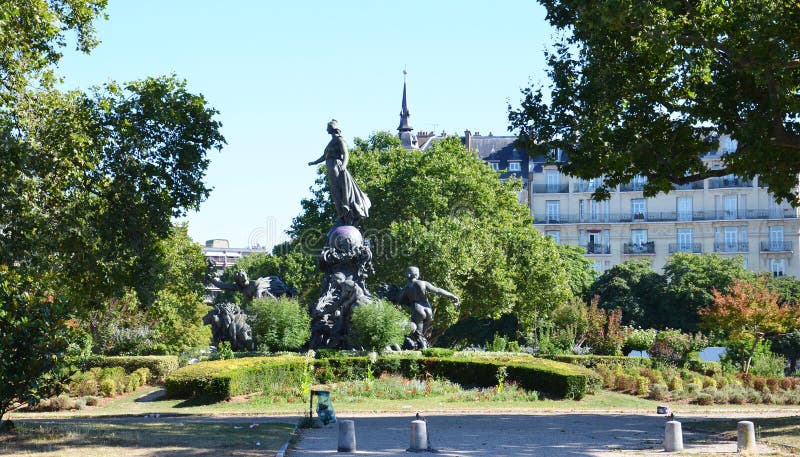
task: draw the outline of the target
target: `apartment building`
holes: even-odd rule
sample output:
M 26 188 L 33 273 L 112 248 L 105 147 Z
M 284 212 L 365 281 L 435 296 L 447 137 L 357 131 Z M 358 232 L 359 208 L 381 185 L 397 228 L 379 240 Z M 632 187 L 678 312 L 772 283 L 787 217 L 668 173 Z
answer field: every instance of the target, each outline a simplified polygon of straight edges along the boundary
M 582 246 L 598 271 L 602 271 L 630 259 L 647 258 L 656 270 L 662 268 L 670 256 L 675 252 L 715 253 L 725 256 L 740 256 L 749 270 L 769 272 L 774 275 L 792 275 L 800 277 L 800 260 L 795 253 L 800 236 L 800 222 L 797 209 L 785 202 L 779 204 L 757 180 L 744 180 L 731 175 L 675 187 L 673 191 L 648 198 L 643 196 L 644 177 L 613 189 L 610 200 L 599 202 L 592 200 L 591 194 L 602 182 L 602 178 L 583 180 L 561 174 L 555 165 L 546 165 L 542 158 L 531 159 L 529 183 L 529 201 L 536 228 L 555 239 L 558 243 Z M 721 165 L 721 155 L 736 145 L 724 137 L 719 148 L 704 156 L 703 160 L 712 167 Z

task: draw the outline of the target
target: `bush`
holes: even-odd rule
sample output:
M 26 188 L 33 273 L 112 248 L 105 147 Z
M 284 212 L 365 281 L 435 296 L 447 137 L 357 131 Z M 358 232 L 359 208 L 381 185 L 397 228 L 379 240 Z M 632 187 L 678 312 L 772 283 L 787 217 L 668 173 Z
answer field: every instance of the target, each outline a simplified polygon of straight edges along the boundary
M 648 397 L 655 400 L 665 400 L 669 398 L 669 389 L 666 385 L 662 384 L 651 384 Z
M 133 372 L 140 368 L 147 368 L 152 377 L 147 383 L 153 381 L 162 383 L 168 374 L 178 368 L 178 356 L 92 356 L 84 359 L 79 364 L 79 368 L 85 372 L 92 368 L 122 367 L 128 373 Z
M 100 391 L 103 397 L 112 397 L 116 396 L 117 392 L 117 383 L 113 379 L 109 378 L 103 378 L 100 382 L 99 387 L 100 385 Z
M 693 402 L 694 403 L 700 405 L 712 405 L 714 402 L 714 398 L 713 396 L 709 394 L 704 392 L 699 392 L 701 393 L 698 393 Z
M 648 351 L 652 358 L 660 362 L 673 364 L 682 363 L 686 361 L 690 353 L 703 349 L 707 344 L 706 338 L 701 334 L 691 335 L 682 333 L 678 330 L 667 329 L 657 332 L 654 342 Z
M 256 357 L 204 362 L 186 366 L 172 372 L 165 381 L 166 395 L 170 398 L 207 398 L 211 400 L 223 400 L 233 396 L 247 394 L 271 389 L 273 385 L 301 385 L 307 361 L 306 357 L 294 356 L 282 356 L 280 357 Z
M 635 351 L 646 351 L 652 346 L 655 340 L 656 333 L 656 329 L 636 329 L 626 334 L 624 346 L 626 350 Z
M 254 341 L 258 347 L 270 352 L 295 350 L 303 346 L 310 337 L 310 319 L 305 308 L 297 299 L 281 297 L 277 300 L 264 298 L 253 300 L 247 309 L 252 318 L 251 323 Z
M 421 351 L 422 355 L 426 357 L 449 357 L 454 355 L 455 351 L 453 349 L 445 348 L 441 348 L 432 347 L 426 348 Z
M 786 360 L 782 355 L 778 355 L 767 352 L 756 352 L 753 356 L 749 373 L 755 376 L 776 377 L 781 377 L 784 375 L 784 371 L 786 364 Z
M 99 398 L 95 396 L 89 396 L 85 397 L 85 404 L 88 406 L 97 406 L 99 403 Z
M 386 300 L 379 299 L 358 306 L 353 309 L 351 321 L 351 330 L 352 344 L 356 347 L 360 346 L 366 349 L 380 352 L 389 346 L 395 344 L 400 345 L 408 331 L 408 315 Z

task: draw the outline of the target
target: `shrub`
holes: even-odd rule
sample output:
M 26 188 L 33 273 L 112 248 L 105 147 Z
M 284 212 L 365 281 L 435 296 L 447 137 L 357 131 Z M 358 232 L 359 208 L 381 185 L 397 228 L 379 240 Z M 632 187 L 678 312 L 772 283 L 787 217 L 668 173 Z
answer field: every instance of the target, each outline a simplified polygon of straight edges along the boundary
M 642 396 L 648 395 L 649 391 L 650 381 L 645 377 L 641 376 L 637 376 L 636 379 L 637 385 L 636 394 Z
M 76 372 L 71 378 L 69 386 L 69 391 L 71 395 L 76 396 L 96 395 L 99 389 L 98 380 L 94 372 L 88 371 L 90 372 Z
M 655 340 L 656 333 L 656 329 L 636 329 L 629 332 L 626 336 L 624 346 L 626 350 L 635 351 L 646 351 L 652 346 Z
M 683 390 L 684 387 L 682 379 L 678 376 L 673 376 L 675 377 L 670 378 L 668 382 L 668 384 L 670 391 L 679 391 Z
M 648 351 L 652 358 L 661 362 L 668 363 L 682 363 L 686 361 L 690 353 L 702 349 L 707 345 L 707 341 L 704 336 L 698 333 L 694 336 L 680 332 L 679 330 L 668 329 L 657 332 L 654 342 Z
M 134 371 L 132 374 L 138 376 L 140 386 L 147 385 L 149 381 L 150 377 L 150 372 L 148 368 L 144 367 L 143 367 Z
M 767 352 L 758 352 L 754 354 L 752 359 L 749 373 L 755 376 L 774 377 L 781 377 L 784 375 L 784 371 L 786 364 L 786 360 L 782 355 L 778 355 Z
M 496 352 L 504 352 L 507 350 L 508 340 L 504 337 L 498 334 L 494 334 L 492 340 L 488 342 L 486 347 L 487 351 Z
M 256 357 L 204 362 L 186 366 L 172 372 L 165 381 L 166 395 L 170 398 L 207 398 L 213 400 L 227 399 L 233 396 L 252 393 L 271 389 L 273 385 L 302 385 L 307 358 L 296 356 L 282 356 L 280 357 Z
M 85 397 L 85 404 L 88 406 L 97 406 L 99 403 L 99 398 L 95 396 L 89 396 Z
M 101 394 L 105 397 L 111 397 L 116 396 L 117 392 L 117 385 L 115 381 L 110 378 L 105 378 L 101 380 L 99 385 Z
M 699 392 L 696 396 L 693 402 L 694 403 L 700 405 L 712 405 L 714 402 L 714 398 L 713 396 L 709 394 L 704 392 Z
M 389 302 L 381 299 L 369 302 L 358 306 L 353 309 L 351 321 L 351 330 L 352 342 L 354 346 L 361 346 L 369 350 L 382 351 L 387 347 L 394 344 L 400 345 L 408 331 L 408 324 L 409 320 L 408 315 Z
M 714 403 L 719 404 L 725 404 L 729 402 L 729 395 L 727 391 L 722 389 L 717 389 L 712 393 Z
M 82 360 L 79 364 L 79 368 L 84 371 L 90 370 L 92 368 L 121 367 L 128 373 L 133 372 L 140 368 L 147 368 L 154 379 L 148 379 L 148 381 L 163 382 L 167 375 L 174 370 L 178 368 L 178 356 L 93 356 Z
M 665 400 L 669 398 L 669 390 L 667 386 L 663 384 L 651 384 L 648 397 L 655 400 Z
M 453 349 L 445 348 L 441 348 L 432 347 L 426 348 L 421 351 L 422 355 L 426 357 L 449 357 L 454 355 L 455 351 Z
M 296 350 L 304 345 L 310 337 L 310 319 L 305 308 L 297 299 L 281 297 L 277 300 L 264 298 L 253 300 L 247 308 L 252 318 L 251 323 L 254 341 L 258 346 L 272 352 Z
M 730 392 L 728 396 L 728 403 L 733 404 L 740 405 L 746 403 L 746 398 L 743 391 L 737 389 Z

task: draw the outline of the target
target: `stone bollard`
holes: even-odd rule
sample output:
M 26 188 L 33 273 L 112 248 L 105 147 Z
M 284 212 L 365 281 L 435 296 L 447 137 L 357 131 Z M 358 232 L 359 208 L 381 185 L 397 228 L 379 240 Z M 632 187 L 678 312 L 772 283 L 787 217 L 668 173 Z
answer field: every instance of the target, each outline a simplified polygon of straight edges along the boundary
M 415 420 L 411 422 L 411 434 L 410 451 L 426 451 L 428 446 L 426 423 L 424 420 Z
M 339 431 L 337 452 L 356 452 L 356 442 L 354 422 L 353 420 L 341 420 L 339 423 Z
M 677 452 L 683 450 L 682 430 L 680 422 L 672 420 L 666 422 L 664 448 L 666 452 Z
M 754 423 L 750 421 L 741 421 L 737 423 L 737 450 L 740 452 L 754 452 L 756 449 L 756 444 L 754 428 Z

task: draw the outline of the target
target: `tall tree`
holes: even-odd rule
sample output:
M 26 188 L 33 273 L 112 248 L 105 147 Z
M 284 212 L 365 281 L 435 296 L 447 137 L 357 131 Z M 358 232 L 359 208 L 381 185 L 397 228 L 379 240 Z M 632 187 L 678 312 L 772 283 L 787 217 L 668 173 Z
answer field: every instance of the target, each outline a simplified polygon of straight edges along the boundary
M 379 133 L 366 140 L 356 140 L 348 167 L 373 204 L 362 230 L 371 242 L 374 255 L 375 277 L 369 281 L 375 287 L 382 283 L 403 284 L 403 270 L 410 265 L 420 266 L 423 278 L 461 297 L 461 310 L 444 300 L 436 302 L 435 335 L 443 331 L 459 317 L 497 318 L 509 313 L 517 314 L 522 333 L 531 331 L 533 323 L 571 296 L 566 261 L 552 241 L 534 229 L 526 208 L 517 202 L 515 191 L 520 183 L 511 181 L 504 182 L 456 138 L 445 139 L 425 151 L 403 150 L 393 134 Z M 294 220 L 291 233 L 297 245 L 312 253 L 320 246 L 335 217 L 323 182 L 314 189 L 314 198 L 303 202 L 304 212 Z
M 664 268 L 664 275 L 668 283 L 665 296 L 665 306 L 667 310 L 665 318 L 666 326 L 690 333 L 698 331 L 699 325 L 699 318 L 698 311 L 711 305 L 714 299 L 712 291 L 717 290 L 725 294 L 736 279 L 751 279 L 752 273 L 744 269 L 741 259 L 737 257 L 731 258 L 726 258 L 716 254 L 706 254 L 700 255 L 685 253 L 676 253 L 668 261 Z
M 539 0 L 547 8 L 547 20 L 562 33 L 560 41 L 546 54 L 551 82 L 549 90 L 541 86 L 524 89 L 521 107 L 509 109 L 510 126 L 518 132 L 520 141 L 530 151 L 552 155 L 556 148 L 568 153 L 564 172 L 584 178 L 605 176 L 605 186 L 595 196 L 606 197 L 608 188 L 642 175 L 649 179 L 644 191 L 647 196 L 672 189 L 672 183 L 679 184 L 732 173 L 750 179 L 757 174 L 775 196 L 798 203 L 796 187 L 800 164 L 800 7 L 797 2 L 780 0 L 638 1 L 598 0 Z M 721 168 L 709 168 L 699 157 L 713 148 L 707 141 L 717 134 L 727 134 L 739 143 L 735 151 L 726 151 Z
M 589 291 L 586 298 L 598 297 L 598 306 L 607 310 L 613 310 L 618 309 L 622 311 L 622 324 L 636 327 L 661 329 L 669 326 L 674 321 L 668 317 L 672 312 L 665 309 L 664 303 L 665 291 L 667 284 L 665 278 L 653 270 L 649 260 L 629 260 L 607 270 L 598 278 Z

